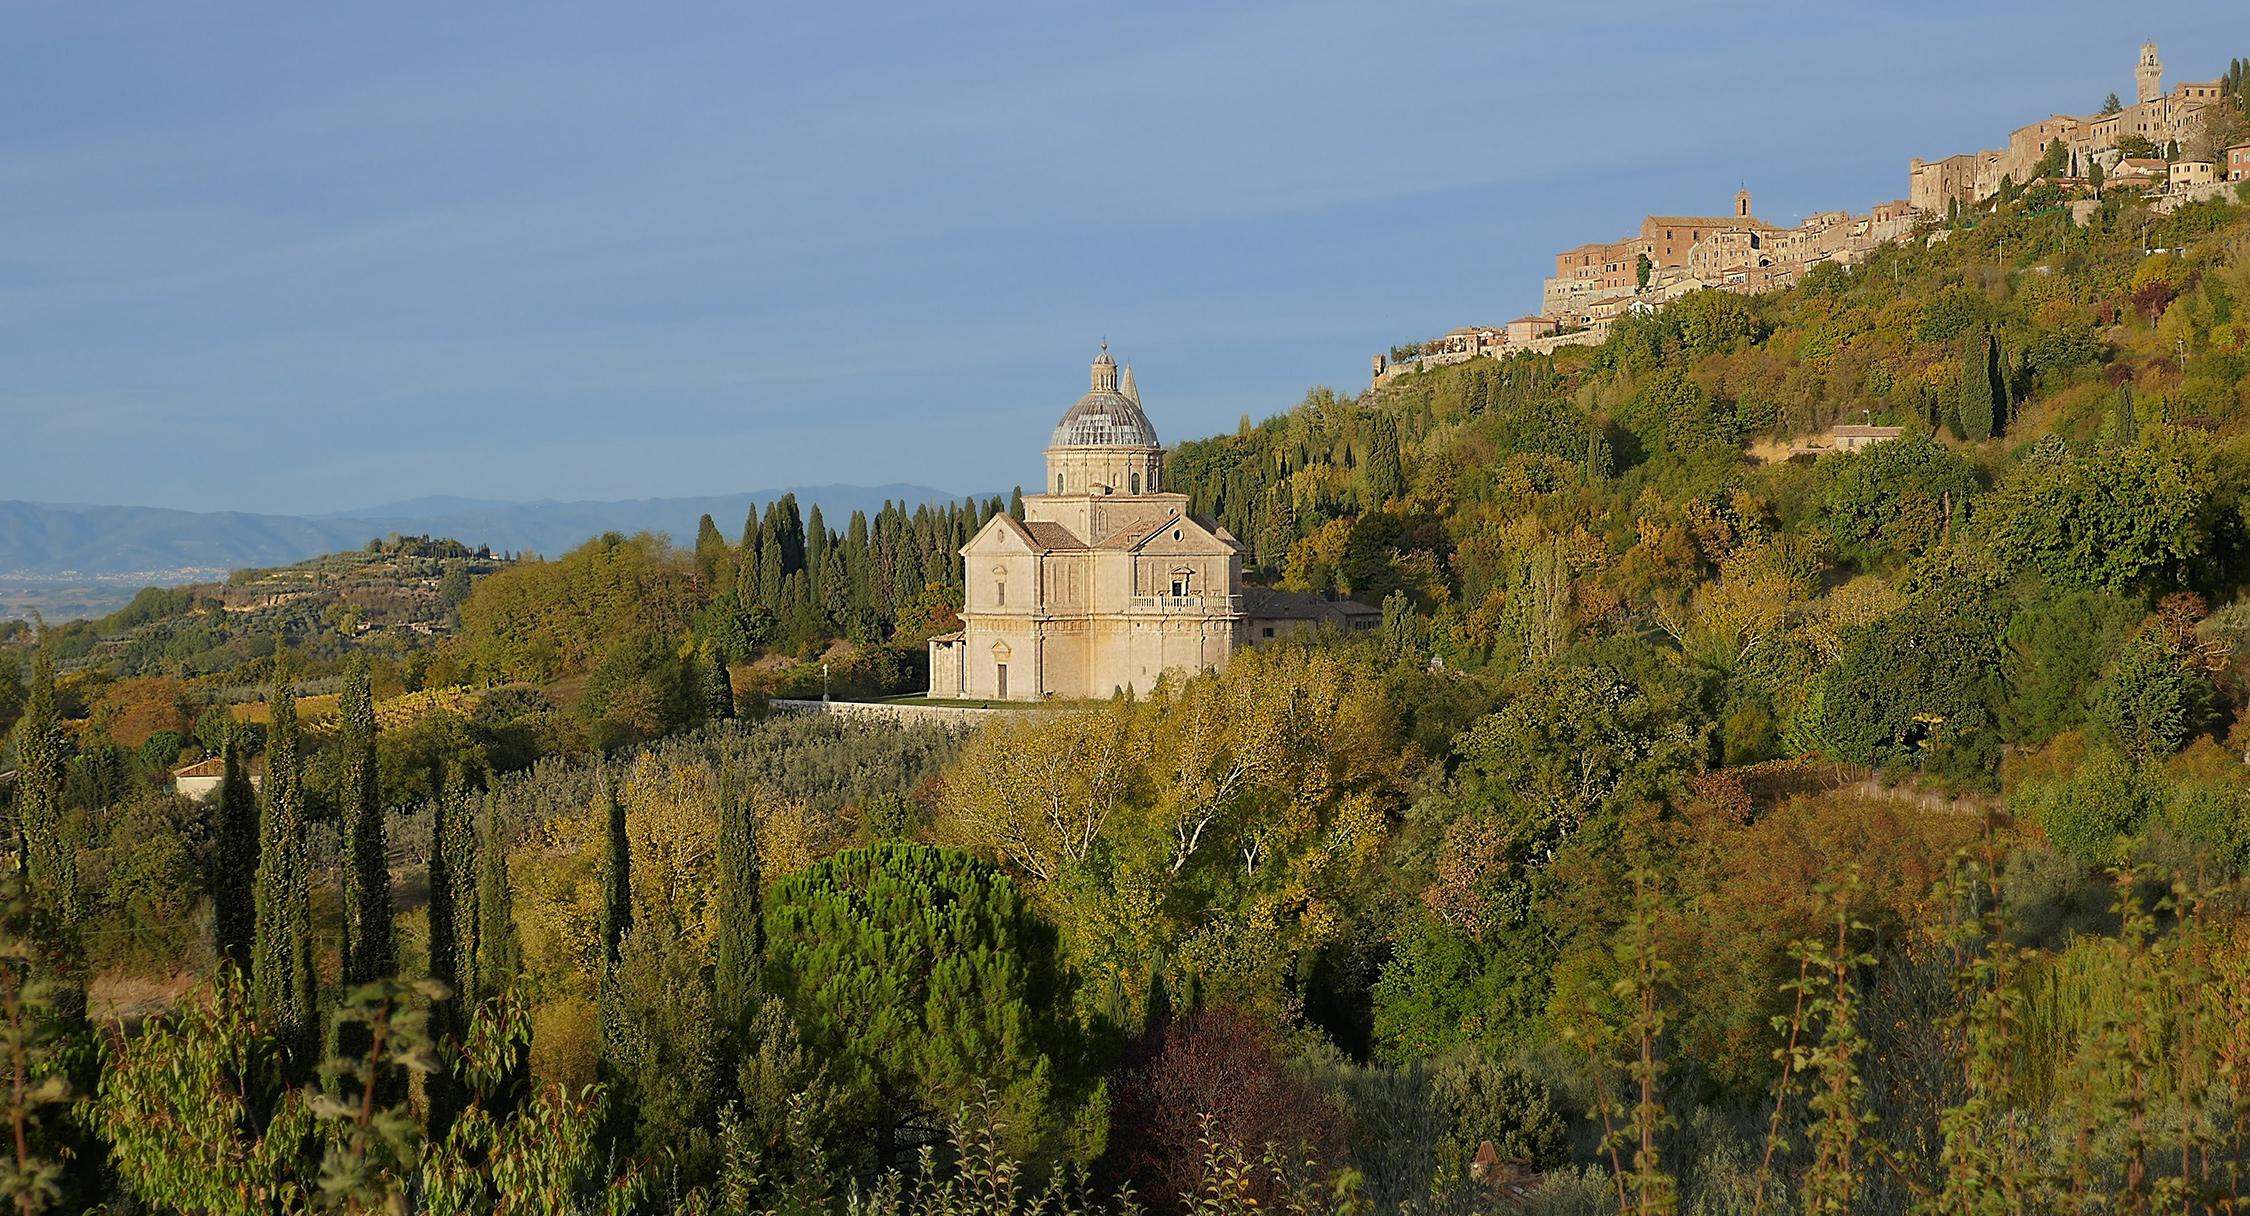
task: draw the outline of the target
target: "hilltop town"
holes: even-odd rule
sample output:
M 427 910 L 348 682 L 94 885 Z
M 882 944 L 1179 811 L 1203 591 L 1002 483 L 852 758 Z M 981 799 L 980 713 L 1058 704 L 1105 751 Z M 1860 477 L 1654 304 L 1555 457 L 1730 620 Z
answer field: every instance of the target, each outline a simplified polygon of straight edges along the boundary
M 2243 122 L 2246 67 L 2238 60 L 2221 79 L 2179 84 L 2166 93 L 2157 46 L 2143 45 L 2134 72 L 2136 102 L 2126 106 L 2112 93 L 2097 115 L 2081 118 L 2057 114 L 2011 131 L 2005 147 L 1909 163 L 1907 197 L 1877 204 L 1864 213 L 1825 210 L 1786 228 L 1756 217 L 1748 189 L 1737 191 L 1729 215 L 1651 215 L 1628 237 L 1582 244 L 1556 253 L 1554 275 L 1544 280 L 1539 311 L 1498 326 L 1470 325 L 1372 357 L 1372 385 L 1378 387 L 1404 373 L 1519 353 L 1550 353 L 1560 346 L 1602 344 L 1617 316 L 1654 309 L 1693 291 L 1756 293 L 1792 287 L 1816 264 L 1853 266 L 1884 244 L 1918 234 L 1936 240 L 1935 225 L 2020 196 L 2035 206 L 2071 205 L 2079 218 L 2106 191 L 2139 190 L 2156 197 L 2159 212 L 2233 189 L 2250 178 L 2250 129 Z

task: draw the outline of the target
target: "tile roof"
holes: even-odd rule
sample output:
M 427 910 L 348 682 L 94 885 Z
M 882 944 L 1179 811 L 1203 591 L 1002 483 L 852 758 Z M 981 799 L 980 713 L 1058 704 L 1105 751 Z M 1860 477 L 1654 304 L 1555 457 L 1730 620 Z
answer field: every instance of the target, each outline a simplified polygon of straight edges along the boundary
M 1317 595 L 1246 584 L 1243 588 L 1244 615 L 1255 618 L 1302 620 L 1341 620 L 1380 614 L 1380 610 L 1349 600 L 1327 600 Z
M 1034 522 L 1021 525 L 1036 546 L 1044 550 L 1082 550 L 1088 547 L 1067 528 L 1060 524 L 1051 522 Z

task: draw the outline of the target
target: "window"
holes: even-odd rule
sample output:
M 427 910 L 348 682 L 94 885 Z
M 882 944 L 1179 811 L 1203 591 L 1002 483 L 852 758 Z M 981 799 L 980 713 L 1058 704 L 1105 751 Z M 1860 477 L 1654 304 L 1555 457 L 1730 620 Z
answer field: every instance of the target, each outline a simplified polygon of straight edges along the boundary
M 1005 607 L 1006 603 L 1006 584 L 1004 580 L 998 580 L 995 584 L 995 600 L 996 606 Z
M 1064 475 L 1058 471 L 1056 478 L 1056 494 L 1060 495 L 1064 493 Z
M 1004 662 L 996 664 L 996 676 L 995 685 L 997 698 L 1006 699 L 1008 695 L 1008 665 Z
M 1269 639 L 1275 637 L 1275 628 L 1272 626 L 1267 626 L 1262 628 L 1262 637 Z
M 1137 471 L 1130 474 L 1130 492 L 1136 496 L 1141 493 L 1141 474 Z

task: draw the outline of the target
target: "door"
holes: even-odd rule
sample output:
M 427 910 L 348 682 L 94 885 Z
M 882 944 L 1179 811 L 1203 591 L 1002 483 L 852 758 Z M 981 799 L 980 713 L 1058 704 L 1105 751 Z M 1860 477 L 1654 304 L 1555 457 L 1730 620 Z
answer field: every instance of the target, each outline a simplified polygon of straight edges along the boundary
M 996 699 L 1008 699 L 1008 664 L 999 662 L 996 666 Z

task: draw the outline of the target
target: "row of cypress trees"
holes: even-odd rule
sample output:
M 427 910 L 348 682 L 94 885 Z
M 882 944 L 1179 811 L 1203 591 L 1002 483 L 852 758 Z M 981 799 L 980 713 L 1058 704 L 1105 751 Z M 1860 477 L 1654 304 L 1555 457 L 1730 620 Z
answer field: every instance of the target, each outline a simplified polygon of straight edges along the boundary
M 254 1006 L 301 1077 L 320 1052 L 301 730 L 293 690 L 284 671 L 272 691 L 266 755 L 268 768 L 262 793 L 250 781 L 244 744 L 234 731 L 223 742 L 213 882 L 215 954 L 245 974 Z M 429 877 L 429 975 L 462 997 L 439 1016 L 441 1029 L 456 1035 L 466 1027 L 465 1004 L 500 996 L 516 971 L 519 957 L 509 896 L 504 835 L 488 799 L 480 821 L 472 822 L 466 778 L 457 768 L 448 774 L 435 810 Z M 339 755 L 342 918 L 341 981 L 345 991 L 398 974 L 395 916 L 377 758 L 378 729 L 367 662 L 356 658 L 346 672 L 340 699 Z M 339 1041 L 346 1053 L 365 1045 Z
M 920 622 L 913 619 L 931 588 L 959 592 L 958 550 L 994 515 L 1005 511 L 1022 516 L 1020 488 L 1004 503 L 1000 498 L 907 508 L 903 503 L 888 504 L 871 518 L 855 510 L 842 532 L 831 530 L 817 504 L 804 516 L 794 495 L 785 495 L 747 517 L 738 545 L 729 544 L 709 514 L 699 520 L 695 558 L 703 602 L 717 610 L 706 616 L 704 632 L 722 642 L 737 659 L 747 660 L 756 649 L 776 646 L 787 649 L 840 634 L 873 643 Z

